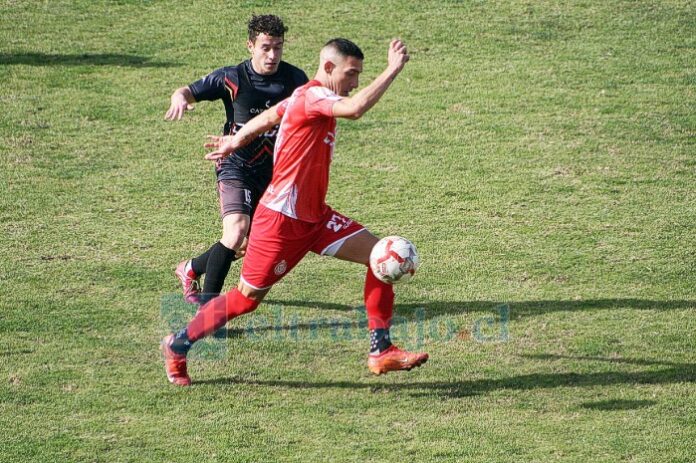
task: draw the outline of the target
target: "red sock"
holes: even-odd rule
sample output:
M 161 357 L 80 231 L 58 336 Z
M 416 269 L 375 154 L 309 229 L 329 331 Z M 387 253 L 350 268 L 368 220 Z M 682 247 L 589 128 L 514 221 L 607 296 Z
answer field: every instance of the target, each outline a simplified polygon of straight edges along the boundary
M 204 337 L 209 335 L 226 324 L 228 320 L 252 311 L 256 309 L 261 302 L 248 298 L 243 295 L 235 288 L 230 291 L 211 300 L 202 306 L 187 327 L 188 338 L 192 343 Z
M 394 298 L 394 293 L 392 285 L 383 282 L 376 278 L 368 266 L 365 283 L 364 294 L 364 298 L 367 314 L 369 330 L 380 329 L 388 329 L 390 326 L 393 312 Z

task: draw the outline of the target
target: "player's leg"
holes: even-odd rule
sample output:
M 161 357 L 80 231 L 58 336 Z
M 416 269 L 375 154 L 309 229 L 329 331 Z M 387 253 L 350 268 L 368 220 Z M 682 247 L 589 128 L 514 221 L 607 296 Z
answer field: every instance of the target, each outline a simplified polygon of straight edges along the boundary
M 391 326 L 394 304 L 394 295 L 393 286 L 383 282 L 374 275 L 369 266 L 369 256 L 374 245 L 378 242 L 378 238 L 358 224 L 334 212 L 334 222 L 342 222 L 347 224 L 344 231 L 333 233 L 335 240 L 322 249 L 322 254 L 331 255 L 342 260 L 362 264 L 367 267 L 366 272 L 364 291 L 364 299 L 368 321 L 368 327 L 370 334 L 370 352 L 368 358 L 368 367 L 374 374 L 381 374 L 396 370 L 408 370 L 421 365 L 427 361 L 429 355 L 425 353 L 412 353 L 403 351 L 392 344 L 389 331 Z M 323 235 L 332 236 L 332 227 L 328 226 Z M 337 236 L 342 233 L 345 237 Z
M 161 344 L 161 349 L 165 358 L 165 364 L 168 380 L 174 384 L 184 386 L 190 385 L 191 381 L 187 371 L 187 354 L 195 342 L 213 333 L 224 326 L 228 321 L 256 309 L 270 289 L 270 287 L 262 289 L 254 288 L 240 281 L 238 287 L 207 302 L 199 309 L 194 317 L 185 328 L 164 338 Z
M 223 217 L 223 237 L 202 254 L 187 261 L 181 261 L 174 272 L 181 282 L 186 301 L 190 303 L 201 304 L 220 293 L 226 276 L 233 261 L 244 256 L 246 243 L 246 236 L 248 232 L 250 221 L 250 215 L 239 213 L 233 213 Z M 201 288 L 200 279 L 201 275 L 206 275 L 204 283 L 206 287 Z M 210 262 L 210 271 L 207 270 Z
M 213 333 L 232 319 L 255 310 L 272 287 L 260 289 L 252 287 L 240 280 L 237 287 L 212 299 L 201 307 L 186 328 L 180 331 L 181 336 L 177 336 L 182 342 L 176 344 L 182 346 L 189 345 Z
M 202 291 L 200 298 L 202 304 L 215 297 L 220 293 L 224 285 L 225 279 L 228 273 L 232 263 L 237 257 L 237 252 L 241 247 L 245 237 L 246 237 L 251 219 L 248 214 L 235 212 L 229 213 L 223 217 L 223 235 L 221 239 L 211 247 L 206 267 Z
M 293 220 L 275 212 L 262 208 L 255 216 L 253 230 L 249 238 L 247 253 L 243 264 L 238 287 L 211 300 L 202 306 L 188 325 L 180 331 L 165 338 L 161 344 L 165 356 L 167 373 L 170 382 L 179 385 L 187 385 L 191 382 L 186 370 L 186 353 L 197 340 L 209 335 L 226 324 L 231 319 L 255 310 L 273 285 L 285 275 L 299 262 L 309 249 L 311 241 L 300 225 L 296 225 Z
M 342 242 L 333 255 L 333 257 L 343 260 L 357 263 L 365 265 L 369 265 L 369 257 L 372 249 L 379 239 L 368 230 L 363 228 L 360 232 L 347 238 Z
M 201 305 L 219 294 L 222 290 L 227 275 L 233 261 L 237 259 L 237 252 L 241 247 L 248 232 L 254 207 L 259 198 L 253 187 L 243 180 L 219 180 L 218 185 L 218 190 L 223 227 L 223 237 L 210 248 L 210 252 L 206 263 L 205 278 L 200 299 Z
M 250 217 L 244 214 L 230 214 L 223 219 L 223 238 L 214 244 L 204 253 L 188 261 L 179 262 L 174 274 L 179 278 L 183 289 L 185 300 L 190 303 L 199 305 L 204 303 L 216 296 L 221 292 L 226 277 L 233 261 L 244 256 L 244 239 L 249 227 Z M 203 288 L 201 288 L 200 279 L 201 275 L 206 275 Z
M 370 354 L 374 355 L 385 351 L 392 346 L 389 334 L 393 313 L 394 299 L 394 293 L 392 285 L 383 282 L 377 279 L 369 268 L 369 256 L 374 245 L 378 242 L 378 238 L 364 228 L 360 233 L 346 239 L 335 252 L 334 257 L 339 259 L 362 264 L 367 266 L 364 290 L 364 300 L 367 314 L 368 326 L 370 333 Z
M 221 216 L 223 223 L 223 237 L 202 254 L 190 260 L 180 262 L 174 273 L 181 282 L 185 300 L 190 303 L 203 304 L 220 293 L 232 262 L 237 258 L 237 252 L 240 248 L 248 232 L 253 209 L 259 197 L 255 189 L 242 180 L 218 180 L 217 185 Z M 200 277 L 205 274 L 206 276 L 201 294 Z

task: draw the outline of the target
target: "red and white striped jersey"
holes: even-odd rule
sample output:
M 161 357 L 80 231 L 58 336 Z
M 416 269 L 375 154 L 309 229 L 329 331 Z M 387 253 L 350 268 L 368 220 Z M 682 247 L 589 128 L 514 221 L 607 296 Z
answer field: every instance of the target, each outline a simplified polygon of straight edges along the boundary
M 261 200 L 262 204 L 268 208 L 293 218 L 308 222 L 319 222 L 328 209 L 325 200 L 328 188 L 330 164 L 332 159 L 336 137 L 336 119 L 333 115 L 333 104 L 342 98 L 325 87 L 321 86 L 320 82 L 313 80 L 295 90 L 292 95 L 279 106 L 277 111 L 282 118 L 275 146 L 272 180 Z

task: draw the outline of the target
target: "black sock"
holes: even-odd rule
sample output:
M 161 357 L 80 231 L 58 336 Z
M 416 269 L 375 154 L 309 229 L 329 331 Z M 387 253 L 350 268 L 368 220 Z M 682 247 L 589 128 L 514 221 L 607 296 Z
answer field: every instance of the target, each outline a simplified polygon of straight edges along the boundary
M 377 329 L 373 330 L 370 330 L 370 354 L 378 354 L 385 351 L 392 345 L 389 333 L 389 329 Z
M 186 355 L 192 346 L 192 344 L 188 337 L 187 329 L 185 328 L 176 333 L 170 346 L 171 350 L 178 354 L 182 355 Z
M 225 247 L 222 243 L 218 242 L 211 247 L 206 269 L 204 284 L 201 296 L 201 302 L 204 303 L 218 295 L 221 291 L 230 268 L 231 264 L 235 259 L 236 251 Z
M 215 244 L 205 252 L 199 256 L 191 259 L 191 267 L 195 274 L 198 276 L 205 274 L 208 261 L 210 255 L 212 251 L 215 246 Z

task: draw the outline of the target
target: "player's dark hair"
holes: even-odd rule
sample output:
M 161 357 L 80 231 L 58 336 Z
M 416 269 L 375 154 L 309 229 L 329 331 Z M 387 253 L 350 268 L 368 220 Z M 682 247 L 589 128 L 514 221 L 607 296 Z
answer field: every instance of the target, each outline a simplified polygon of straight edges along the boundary
M 285 32 L 288 30 L 281 19 L 281 18 L 275 15 L 253 15 L 248 24 L 248 37 L 251 42 L 254 43 L 259 34 L 264 33 L 273 37 L 284 37 Z
M 344 38 L 335 38 L 328 41 L 324 46 L 330 46 L 334 48 L 339 54 L 345 57 L 354 57 L 361 60 L 364 60 L 364 55 L 362 51 L 356 44 L 349 40 Z

